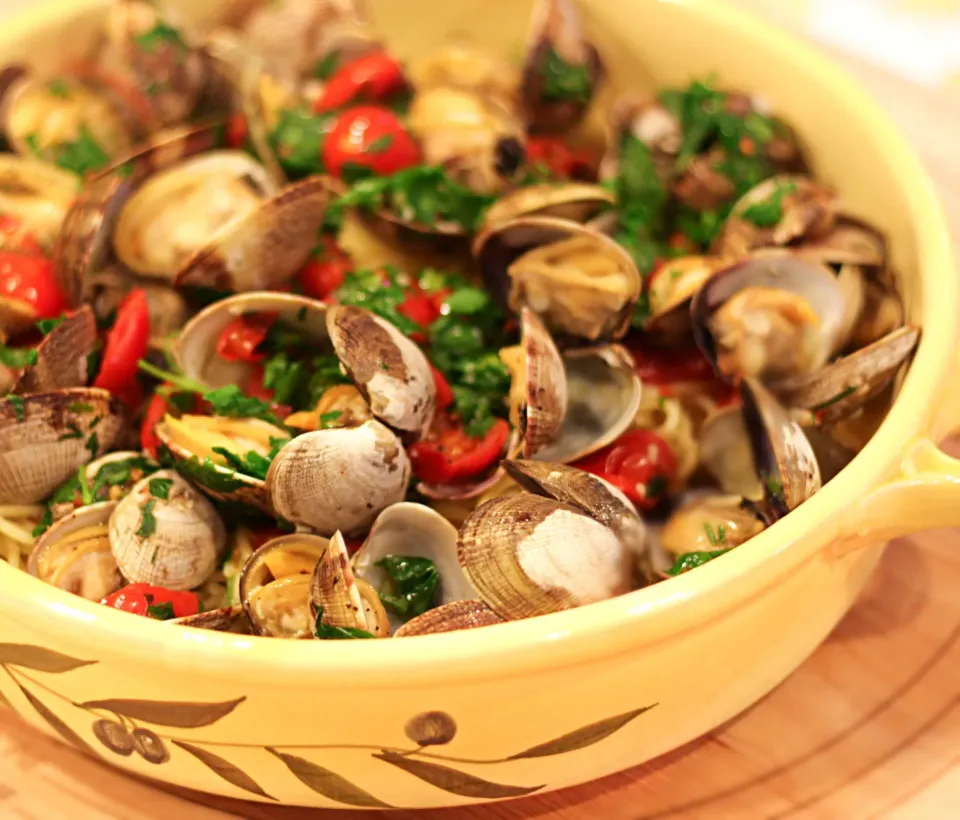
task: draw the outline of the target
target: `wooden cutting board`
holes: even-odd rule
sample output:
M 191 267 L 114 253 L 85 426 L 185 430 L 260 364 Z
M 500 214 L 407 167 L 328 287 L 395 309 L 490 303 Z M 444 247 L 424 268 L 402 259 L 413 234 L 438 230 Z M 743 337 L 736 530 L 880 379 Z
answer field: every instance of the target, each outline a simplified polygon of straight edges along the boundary
M 856 608 L 808 662 L 765 700 L 712 734 L 650 764 L 586 786 L 504 804 L 430 812 L 375 813 L 278 808 L 185 792 L 171 793 L 107 767 L 38 734 L 5 709 L 0 711 L 0 817 L 21 820 L 218 820 L 232 816 L 262 820 L 358 820 L 362 817 L 395 820 L 662 820 L 932 820 L 960 816 L 960 708 L 960 530 L 930 532 L 891 544 L 875 581 Z M 957 238 L 960 234 L 960 95 L 927 90 L 841 55 L 835 55 L 883 103 L 917 147 L 938 183 Z

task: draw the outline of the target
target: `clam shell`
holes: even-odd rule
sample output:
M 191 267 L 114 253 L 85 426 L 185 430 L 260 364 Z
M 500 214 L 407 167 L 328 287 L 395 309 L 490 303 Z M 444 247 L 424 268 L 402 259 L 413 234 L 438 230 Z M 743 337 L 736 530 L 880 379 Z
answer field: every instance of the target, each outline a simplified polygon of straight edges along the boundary
M 266 481 L 275 512 L 292 523 L 309 527 L 320 534 L 340 531 L 349 534 L 365 531 L 383 509 L 404 499 L 410 475 L 410 464 L 401 442 L 390 430 L 378 421 L 368 421 L 356 428 L 334 428 L 306 433 L 294 439 L 282 449 L 271 464 Z
M 589 183 L 565 182 L 550 182 L 521 187 L 507 193 L 495 201 L 486 212 L 481 230 L 487 230 L 521 217 L 534 216 L 551 216 L 586 224 L 600 212 L 616 203 L 614 195 L 605 187 Z
M 46 248 L 52 245 L 61 228 L 68 210 L 81 188 L 80 176 L 46 162 L 31 158 L 0 153 L 0 211 L 14 216 L 22 222 L 25 228 L 29 229 Z
M 62 390 L 0 400 L 0 504 L 29 504 L 41 501 L 73 475 L 78 468 L 109 450 L 121 434 L 126 418 L 122 403 L 104 390 L 97 388 L 70 388 Z
M 321 623 L 343 628 L 364 630 L 378 637 L 387 637 L 390 628 L 387 614 L 380 601 L 376 590 L 369 582 L 355 577 L 342 535 L 338 532 L 332 536 L 326 549 L 315 567 L 310 584 L 310 601 L 313 611 L 319 614 Z
M 131 479 L 121 484 L 110 484 L 107 488 L 109 501 L 117 501 L 121 495 L 128 493 L 140 478 L 148 473 L 158 470 L 160 466 L 138 451 L 113 451 L 87 464 L 84 470 L 88 486 L 92 488 L 101 469 L 108 465 L 135 459 L 145 460 L 150 466 L 150 470 L 143 470 L 139 477 L 135 478 L 131 475 Z M 50 504 L 50 508 L 54 521 L 58 520 L 73 512 L 77 504 L 82 501 L 82 496 L 78 487 L 75 498 L 62 503 Z
M 24 394 L 56 391 L 60 389 L 85 386 L 88 379 L 87 357 L 95 348 L 98 338 L 96 322 L 91 309 L 88 305 L 83 305 L 76 312 L 64 319 L 62 323 L 47 334 L 37 347 L 37 364 L 26 366 L 13 388 L 13 394 Z
M 741 408 L 736 404 L 717 409 L 704 420 L 699 436 L 699 447 L 700 463 L 724 493 L 759 501 L 763 494 L 763 488 L 757 474 L 746 426 Z
M 693 335 L 698 346 L 722 378 L 729 379 L 738 375 L 758 375 L 753 372 L 740 373 L 729 368 L 744 366 L 744 349 L 751 355 L 747 363 L 752 371 L 759 368 L 762 377 L 773 379 L 793 375 L 787 369 L 815 372 L 845 343 L 850 320 L 847 304 L 851 294 L 828 268 L 792 255 L 780 254 L 772 255 L 760 254 L 714 274 L 695 295 L 691 307 Z M 776 348 L 769 347 L 773 326 L 770 322 L 745 324 L 743 316 L 756 311 L 766 314 L 775 310 L 768 303 L 756 308 L 740 304 L 736 313 L 729 309 L 723 319 L 723 331 L 729 336 L 724 349 L 718 343 L 716 327 L 718 312 L 746 291 L 764 295 L 782 292 L 786 304 L 792 304 L 786 294 L 795 294 L 798 306 L 808 306 L 816 322 L 807 325 L 806 336 L 797 331 L 798 354 L 788 362 L 775 355 L 785 343 Z M 759 361 L 754 360 L 758 349 L 763 355 Z
M 675 556 L 693 552 L 727 549 L 740 545 L 764 529 L 764 525 L 749 508 L 742 506 L 740 496 L 709 495 L 693 499 L 672 513 L 660 533 L 660 545 Z
M 642 287 L 641 277 L 631 256 L 610 237 L 572 221 L 551 217 L 525 217 L 492 227 L 479 235 L 473 244 L 473 255 L 489 289 L 505 305 L 516 312 L 524 304 L 539 315 L 554 335 L 592 341 L 621 337 L 626 333 Z
M 417 492 L 429 499 L 440 501 L 457 501 L 477 498 L 498 484 L 504 477 L 503 469 L 498 467 L 487 475 L 470 482 L 444 485 L 439 485 L 420 482 L 416 485 Z M 517 448 L 519 444 L 515 444 L 507 446 L 507 452 Z M 515 439 L 518 443 L 521 439 L 516 435 Z
M 668 260 L 649 282 L 648 291 L 651 313 L 644 324 L 645 332 L 665 344 L 680 344 L 691 335 L 691 318 L 690 305 L 697 291 L 718 271 L 726 266 L 725 261 L 715 257 L 699 256 L 689 256 Z
M 824 265 L 854 265 L 865 267 L 884 269 L 887 264 L 888 254 L 886 240 L 882 233 L 865 222 L 841 214 L 832 229 L 825 235 L 806 240 L 796 250 L 797 254 Z
M 425 558 L 433 561 L 440 575 L 439 602 L 445 604 L 477 598 L 477 594 L 457 560 L 457 529 L 438 513 L 422 504 L 402 502 L 387 508 L 376 519 L 363 545 L 352 558 L 351 565 L 355 576 L 367 581 L 379 592 L 389 583 L 389 575 L 376 563 L 389 555 Z
M 397 629 L 393 634 L 394 638 L 409 637 L 478 628 L 506 622 L 481 600 L 463 600 L 436 607 L 409 621 Z
M 629 553 L 614 532 L 576 507 L 530 494 L 521 493 L 498 498 L 481 505 L 466 519 L 459 532 L 458 555 L 461 564 L 483 601 L 506 621 L 555 612 L 614 597 L 630 589 L 631 562 Z
M 108 520 L 116 506 L 116 502 L 105 502 L 79 508 L 49 527 L 37 541 L 29 558 L 28 567 L 30 574 L 67 591 L 93 601 L 98 601 L 120 588 L 124 582 L 110 549 L 108 534 Z
M 215 570 L 226 543 L 225 525 L 210 502 L 177 473 L 171 470 L 161 470 L 143 479 L 118 503 L 110 518 L 110 542 L 114 557 L 123 575 L 132 583 L 145 583 L 175 590 L 193 589 L 203 583 Z M 150 483 L 158 480 L 170 480 L 166 499 L 151 494 Z M 150 502 L 154 521 L 151 528 L 147 514 Z
M 617 344 L 566 351 L 563 356 L 568 397 L 567 411 L 562 424 L 553 441 L 536 453 L 536 459 L 547 462 L 569 463 L 584 457 L 612 443 L 630 427 L 640 405 L 641 383 L 634 370 L 633 359 L 625 349 Z
M 367 401 L 374 416 L 409 439 L 416 439 L 425 434 L 433 419 L 436 399 L 435 383 L 429 363 L 420 348 L 387 321 L 368 311 L 353 306 L 337 305 L 328 308 L 326 320 L 330 340 L 343 367 Z
M 236 605 L 223 607 L 198 613 L 193 615 L 172 619 L 166 622 L 182 626 L 218 631 L 237 632 L 247 635 L 250 631 L 250 625 L 242 607 L 243 606 Z

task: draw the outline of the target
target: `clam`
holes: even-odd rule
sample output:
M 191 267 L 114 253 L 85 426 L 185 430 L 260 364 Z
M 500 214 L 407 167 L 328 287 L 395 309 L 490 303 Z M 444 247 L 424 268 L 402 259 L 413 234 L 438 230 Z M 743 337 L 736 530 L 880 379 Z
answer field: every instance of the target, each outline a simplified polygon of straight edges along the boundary
M 203 583 L 215 570 L 226 543 L 225 525 L 210 502 L 177 473 L 171 470 L 161 470 L 139 481 L 117 505 L 110 517 L 109 525 L 111 549 L 122 574 L 132 583 L 145 583 L 175 590 L 193 589 Z
M 765 525 L 748 505 L 743 505 L 741 497 L 734 495 L 712 494 L 690 500 L 672 513 L 660 533 L 660 545 L 675 556 L 691 552 L 712 551 L 732 548 L 745 542 L 764 529 Z
M 124 581 L 111 551 L 109 536 L 109 519 L 116 506 L 116 502 L 104 502 L 77 509 L 53 525 L 37 540 L 28 563 L 28 572 L 44 581 L 88 600 L 98 601 L 111 594 L 122 586 Z
M 526 493 L 498 497 L 482 505 L 470 514 L 460 529 L 458 539 L 458 554 L 461 565 L 482 599 L 498 615 L 507 621 L 555 612 L 614 597 L 631 588 L 631 554 L 612 530 L 572 505 Z
M 720 376 L 731 379 L 737 376 L 757 377 L 767 381 L 818 371 L 845 343 L 851 322 L 850 297 L 845 282 L 823 266 L 789 254 L 757 255 L 713 275 L 695 295 L 691 307 L 694 339 Z
M 293 413 L 284 419 L 284 426 L 305 432 L 331 427 L 355 427 L 373 418 L 369 405 L 355 385 L 341 384 L 326 389 L 314 408 L 310 410 Z
M 233 605 L 200 612 L 196 614 L 172 619 L 166 622 L 174 624 L 196 628 L 245 634 L 250 634 L 250 623 L 241 605 Z
M 0 153 L 0 211 L 16 217 L 38 240 L 45 248 L 51 246 L 60 230 L 68 210 L 80 190 L 81 182 L 79 176 L 72 172 L 32 158 Z
M 186 474 L 211 498 L 250 505 L 270 515 L 274 512 L 269 494 L 264 480 L 235 469 L 220 451 L 225 450 L 241 458 L 252 452 L 267 460 L 277 443 L 289 440 L 289 434 L 282 428 L 263 420 L 254 418 L 233 418 L 188 414 L 177 418 L 168 414 L 155 428 L 155 434 L 173 458 L 178 470 Z
M 7 504 L 27 504 L 41 501 L 73 475 L 77 469 L 110 449 L 120 435 L 126 420 L 124 408 L 120 401 L 103 389 L 76 387 L 0 400 L 0 502 Z
M 919 328 L 905 325 L 877 341 L 829 364 L 817 371 L 781 380 L 769 386 L 785 406 L 813 411 L 819 423 L 829 423 L 852 414 L 887 386 L 916 347 L 920 334 Z
M 836 199 L 833 192 L 806 176 L 784 174 L 771 177 L 754 187 L 736 202 L 715 243 L 714 252 L 735 257 L 744 255 L 757 248 L 773 246 L 785 246 L 803 239 L 817 240 L 828 235 L 834 227 L 836 216 Z
M 36 364 L 26 366 L 11 391 L 15 394 L 23 394 L 49 392 L 64 388 L 81 387 L 88 382 L 88 357 L 94 350 L 98 340 L 96 321 L 89 305 L 83 305 L 79 310 L 64 319 L 61 324 L 49 332 L 36 348 L 37 357 Z
M 134 485 L 146 475 L 160 469 L 158 465 L 138 451 L 115 451 L 89 462 L 84 469 L 85 483 L 94 502 L 106 501 L 117 502 L 131 490 Z M 53 495 L 48 502 L 53 519 L 58 520 L 71 513 L 85 502 L 83 490 L 72 481 L 63 487 L 74 487 L 69 498 L 62 498 L 63 488 Z
M 866 223 L 849 216 L 839 214 L 831 230 L 825 234 L 804 240 L 796 250 L 797 254 L 824 265 L 853 265 L 864 267 L 884 269 L 887 263 L 887 250 L 885 238 L 879 231 Z
M 505 471 L 527 491 L 576 507 L 612 530 L 619 538 L 622 544 L 634 555 L 642 576 L 647 580 L 653 580 L 649 562 L 646 527 L 629 500 L 617 489 L 602 479 L 589 473 L 563 464 L 524 460 L 507 460 L 504 464 Z
M 748 433 L 740 405 L 728 405 L 713 412 L 705 420 L 701 428 L 699 438 L 699 455 L 703 467 L 725 494 L 756 500 L 762 497 L 763 489 L 755 467 Z
M 474 257 L 488 286 L 501 302 L 514 311 L 525 305 L 540 316 L 553 335 L 592 341 L 622 337 L 626 332 L 642 287 L 641 277 L 633 260 L 623 248 L 609 237 L 570 220 L 541 216 L 525 217 L 492 227 L 478 236 L 473 247 Z
M 882 281 L 865 276 L 862 280 L 863 292 L 860 312 L 852 325 L 846 349 L 856 350 L 877 342 L 892 333 L 903 325 L 905 316 L 903 304 L 896 290 Z
M 566 132 L 575 126 L 583 117 L 603 76 L 603 64 L 598 50 L 585 37 L 575 0 L 536 0 L 532 16 L 527 55 L 523 75 L 522 94 L 534 131 Z
M 507 193 L 497 199 L 486 211 L 482 230 L 486 230 L 521 217 L 534 216 L 551 216 L 586 224 L 607 208 L 615 204 L 615 196 L 603 186 L 581 182 L 565 182 L 549 182 L 521 187 Z
M 650 313 L 644 324 L 645 332 L 666 343 L 678 343 L 688 339 L 691 333 L 691 322 L 690 305 L 696 293 L 712 275 L 727 265 L 721 258 L 696 255 L 671 259 L 650 279 L 647 292 L 649 301 Z
M 327 548 L 316 565 L 310 582 L 310 602 L 316 617 L 318 631 L 321 624 L 344 629 L 358 629 L 377 637 L 388 637 L 390 626 L 388 617 L 377 591 L 371 583 L 355 576 L 351 567 L 345 543 L 341 534 L 337 532 L 331 537 Z
M 477 628 L 506 622 L 481 600 L 463 600 L 436 607 L 412 619 L 393 632 L 394 638 L 433 634 Z
M 391 556 L 407 558 L 420 558 L 432 560 L 439 575 L 439 586 L 435 603 L 441 605 L 476 599 L 477 593 L 463 571 L 457 559 L 457 529 L 440 514 L 421 504 L 402 502 L 388 507 L 377 517 L 363 545 L 352 558 L 351 566 L 356 577 L 368 581 L 379 593 L 391 590 L 391 577 L 378 563 Z
M 144 93 L 149 104 L 154 128 L 181 122 L 189 117 L 196 107 L 206 80 L 206 63 L 199 50 L 189 44 L 181 27 L 172 25 L 171 20 L 160 15 L 152 4 L 135 0 L 127 0 L 112 6 L 106 18 L 105 31 L 106 43 L 98 59 L 105 71 Z
M 550 335 L 540 320 L 529 308 L 523 307 L 520 313 L 521 341 L 519 346 L 500 350 L 500 357 L 512 374 L 510 397 L 510 418 L 524 457 L 528 458 L 553 442 L 562 428 L 568 405 L 567 386 L 563 360 Z
M 170 286 L 153 281 L 136 279 L 125 273 L 116 265 L 92 275 L 86 282 L 86 298 L 92 306 L 98 319 L 103 320 L 116 311 L 128 293 L 135 288 L 145 290 L 149 313 L 150 335 L 150 347 L 155 350 L 163 351 L 173 334 L 183 326 L 188 316 L 188 303 L 181 293 Z
M 575 461 L 603 448 L 621 436 L 631 425 L 640 405 L 641 383 L 635 372 L 632 358 L 626 350 L 617 344 L 566 351 L 563 357 L 568 398 L 567 409 L 562 424 L 551 442 L 536 452 L 536 459 L 548 462 L 567 463 Z
M 276 514 L 295 524 L 306 526 L 322 534 L 331 534 L 338 530 L 350 534 L 365 531 L 383 509 L 404 499 L 410 475 L 410 464 L 402 444 L 395 434 L 378 421 L 368 421 L 357 427 L 320 430 L 300 435 L 280 450 L 270 466 L 266 482 Z
M 240 575 L 239 593 L 242 604 L 255 634 L 287 638 L 311 638 L 314 633 L 314 620 L 310 608 L 310 587 L 314 570 L 330 544 L 330 539 L 308 534 L 299 533 L 274 539 L 264 544 L 251 555 L 244 565 Z
M 338 305 L 327 309 L 326 322 L 330 340 L 343 368 L 366 399 L 374 416 L 407 438 L 416 439 L 426 432 L 433 419 L 436 397 L 435 383 L 429 363 L 419 347 L 388 322 L 375 314 L 357 307 Z

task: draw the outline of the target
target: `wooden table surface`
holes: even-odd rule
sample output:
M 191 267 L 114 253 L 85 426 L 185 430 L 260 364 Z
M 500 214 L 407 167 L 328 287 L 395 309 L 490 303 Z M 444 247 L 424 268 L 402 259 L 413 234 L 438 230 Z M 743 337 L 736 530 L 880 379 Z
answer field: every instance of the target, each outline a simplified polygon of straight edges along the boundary
M 484 808 L 395 813 L 389 820 L 592 820 L 601 816 L 605 820 L 755 820 L 932 820 L 960 816 L 960 640 L 960 531 L 936 531 L 896 542 L 888 551 L 873 587 L 835 633 L 802 668 L 765 700 L 717 732 L 646 766 L 579 788 Z M 173 794 L 113 770 L 37 733 L 5 709 L 0 712 L 0 817 L 28 820 L 219 820 L 230 816 L 267 820 L 349 820 L 374 813 L 268 807 L 196 794 Z M 925 89 L 852 58 L 832 52 L 888 110 L 916 146 L 939 185 L 956 237 L 960 237 L 960 93 Z

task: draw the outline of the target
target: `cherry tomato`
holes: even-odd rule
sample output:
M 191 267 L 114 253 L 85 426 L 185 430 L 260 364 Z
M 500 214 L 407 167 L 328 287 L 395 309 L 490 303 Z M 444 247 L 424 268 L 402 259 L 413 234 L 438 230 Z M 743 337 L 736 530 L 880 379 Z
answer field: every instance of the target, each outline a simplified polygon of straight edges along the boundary
M 594 180 L 596 176 L 599 159 L 594 153 L 586 149 L 573 149 L 561 137 L 549 136 L 530 136 L 527 142 L 527 156 L 529 165 L 543 164 L 556 178 Z
M 450 386 L 443 374 L 434 366 L 430 365 L 433 374 L 436 392 L 436 408 L 437 412 L 445 410 L 453 403 L 454 395 Z
M 383 101 L 404 88 L 405 82 L 403 70 L 399 62 L 384 51 L 379 50 L 364 55 L 339 68 L 326 83 L 321 94 L 314 103 L 314 111 L 318 113 L 329 111 L 360 100 L 375 101 Z
M 5 214 L 0 214 L 0 251 L 16 252 L 27 255 L 43 255 L 43 249 L 33 233 L 24 226 L 20 220 L 15 217 Z
M 378 176 L 386 176 L 421 163 L 421 149 L 394 112 L 387 108 L 370 105 L 362 105 L 350 108 L 341 113 L 323 144 L 322 151 L 325 167 L 330 174 L 340 178 L 347 164 L 370 170 Z
M 497 462 L 502 455 L 508 439 L 510 427 L 504 419 L 496 419 L 484 437 L 479 439 L 470 438 L 461 427 L 446 416 L 439 416 L 434 428 L 425 439 L 415 443 L 408 450 L 414 474 L 421 480 L 430 484 L 448 484 L 466 480 L 480 475 Z
M 681 382 L 702 382 L 713 381 L 716 377 L 711 365 L 698 348 L 691 346 L 679 349 L 673 348 L 659 348 L 628 342 L 628 346 L 635 360 L 635 368 L 642 381 L 658 386 Z
M 129 384 L 136 379 L 138 374 L 138 361 L 146 354 L 150 331 L 150 320 L 146 292 L 141 289 L 133 289 L 119 305 L 116 319 L 106 338 L 99 372 L 93 382 L 93 386 L 103 388 L 118 396 L 129 395 Z
M 325 299 L 340 287 L 347 273 L 354 269 L 352 259 L 340 246 L 333 237 L 323 236 L 320 241 L 320 246 L 297 274 L 300 288 L 305 295 L 317 299 Z
M 137 583 L 126 586 L 104 598 L 101 603 L 107 606 L 127 612 L 160 620 L 166 620 L 194 615 L 201 611 L 200 601 L 196 593 L 188 591 L 176 591 L 141 583 Z
M 404 316 L 422 327 L 426 328 L 441 315 L 441 310 L 433 295 L 424 292 L 414 283 L 408 288 L 404 301 L 397 307 L 397 311 Z
M 276 313 L 259 313 L 239 316 L 232 320 L 222 331 L 217 344 L 217 352 L 220 357 L 230 362 L 259 362 L 265 358 L 265 354 L 256 352 L 259 345 L 263 342 L 276 319 Z
M 140 434 L 141 446 L 144 451 L 153 458 L 157 458 L 161 442 L 155 431 L 155 426 L 162 420 L 169 410 L 167 403 L 162 395 L 154 394 L 144 414 L 141 424 Z
M 247 396 L 251 398 L 255 398 L 267 402 L 272 402 L 275 390 L 265 387 L 264 383 L 265 371 L 263 366 L 257 363 L 253 363 L 250 368 L 250 375 L 244 391 Z
M 665 490 L 676 474 L 678 466 L 677 458 L 670 447 L 659 435 L 649 430 L 630 430 L 608 446 L 572 465 L 603 478 L 618 488 L 641 509 L 649 509 L 655 507 L 663 497 Z
M 33 254 L 28 255 L 18 252 L 0 251 L 0 296 L 25 303 L 31 307 L 37 319 L 55 318 L 66 310 L 66 302 L 54 275 L 50 261 L 42 256 Z
M 245 116 L 239 112 L 230 117 L 227 123 L 225 140 L 227 145 L 232 148 L 243 148 L 247 142 L 249 131 L 247 122 Z

